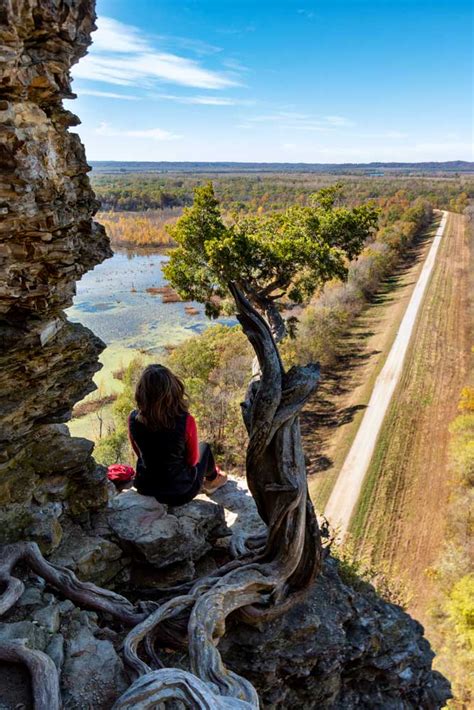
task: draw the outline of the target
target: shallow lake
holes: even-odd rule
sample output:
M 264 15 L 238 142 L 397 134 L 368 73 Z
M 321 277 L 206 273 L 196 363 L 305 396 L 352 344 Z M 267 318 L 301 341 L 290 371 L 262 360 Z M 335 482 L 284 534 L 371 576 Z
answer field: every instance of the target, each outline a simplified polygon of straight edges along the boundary
M 70 321 L 79 322 L 88 327 L 106 343 L 107 347 L 100 357 L 103 367 L 94 378 L 102 396 L 120 389 L 121 383 L 112 376 L 114 371 L 125 366 L 138 354 L 143 354 L 158 361 L 166 346 L 175 345 L 215 323 L 205 316 L 203 304 L 193 303 L 163 303 L 161 295 L 148 293 L 146 289 L 167 285 L 161 267 L 167 258 L 164 252 L 117 250 L 112 257 L 85 274 L 77 284 L 77 293 L 72 307 L 66 311 Z M 88 435 L 87 417 L 72 422 L 71 432 L 77 435 Z M 199 312 L 195 315 L 187 314 L 184 307 L 193 305 Z M 219 322 L 233 325 L 237 321 L 223 317 Z M 88 397 L 97 397 L 97 391 Z

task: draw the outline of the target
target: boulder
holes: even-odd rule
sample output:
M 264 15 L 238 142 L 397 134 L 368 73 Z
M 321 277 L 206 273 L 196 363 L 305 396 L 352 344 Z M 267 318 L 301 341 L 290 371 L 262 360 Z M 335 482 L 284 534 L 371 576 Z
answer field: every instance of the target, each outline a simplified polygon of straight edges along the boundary
M 72 615 L 68 624 L 63 627 L 63 633 L 65 637 L 64 656 L 61 678 L 61 690 L 64 706 L 68 710 L 82 710 L 86 708 L 103 709 L 110 708 L 115 700 L 130 684 L 124 669 L 123 663 L 110 638 L 101 638 L 101 632 L 95 621 L 97 615 L 76 610 Z M 113 632 L 108 633 L 113 636 Z
M 156 568 L 162 568 L 179 562 L 192 561 L 200 558 L 211 549 L 211 541 L 221 534 L 225 528 L 223 507 L 211 501 L 197 500 L 176 508 L 169 508 L 156 501 L 153 497 L 141 495 L 132 489 L 122 492 L 111 499 L 107 515 L 107 521 L 118 543 L 126 553 L 139 562 L 144 561 Z
M 49 557 L 50 561 L 58 565 L 72 569 L 79 578 L 85 581 L 90 581 L 96 584 L 110 586 L 113 580 L 126 568 L 129 561 L 124 556 L 121 548 L 114 542 L 101 536 L 90 534 L 79 525 L 66 523 L 64 539 L 59 546 Z

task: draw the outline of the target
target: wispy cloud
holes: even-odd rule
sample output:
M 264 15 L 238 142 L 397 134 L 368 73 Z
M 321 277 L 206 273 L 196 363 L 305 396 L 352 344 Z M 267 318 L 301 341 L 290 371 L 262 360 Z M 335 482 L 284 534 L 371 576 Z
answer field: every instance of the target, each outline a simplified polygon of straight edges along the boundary
M 138 28 L 122 23 L 112 18 L 104 17 L 100 17 L 97 22 L 97 31 L 92 35 L 93 43 L 93 51 L 121 53 L 135 53 L 146 52 L 149 48 L 149 44 L 143 36 Z
M 278 111 L 269 114 L 247 117 L 244 127 L 251 127 L 252 124 L 265 123 L 271 123 L 287 130 L 297 131 L 320 132 L 325 132 L 332 131 L 336 129 L 349 127 L 355 124 L 347 118 L 339 116 L 330 116 L 316 117 L 309 114 L 287 111 Z
M 234 106 L 238 105 L 247 106 L 253 105 L 255 102 L 248 100 L 216 96 L 180 96 L 165 94 L 159 94 L 156 98 L 173 101 L 183 104 L 218 106 Z
M 230 59 L 224 59 L 223 64 L 225 67 L 233 72 L 241 73 L 248 72 L 249 68 L 236 59 L 228 58 Z
M 190 51 L 199 56 L 203 56 L 217 54 L 223 51 L 222 48 L 208 43 L 204 41 L 177 36 L 167 35 L 169 36 L 161 35 L 158 38 L 161 45 Z
M 316 15 L 316 13 L 315 12 L 304 9 L 299 9 L 298 8 L 297 13 L 305 17 L 306 19 L 311 20 L 315 19 Z
M 125 94 L 103 91 L 85 88 L 77 88 L 76 86 L 76 90 L 79 95 L 87 95 L 99 97 L 118 99 L 129 100 L 139 100 L 140 97 L 128 94 Z
M 157 51 L 148 39 L 136 28 L 105 16 L 98 19 L 98 30 L 93 36 L 93 44 L 90 52 L 74 69 L 74 77 L 98 81 L 115 85 L 151 87 L 157 82 L 166 82 L 198 88 L 218 90 L 237 85 L 238 81 L 224 72 L 207 69 L 197 61 L 166 52 Z
M 348 119 L 344 117 L 331 115 L 332 116 L 325 116 L 324 119 L 328 124 L 335 126 L 352 126 L 355 124 Z
M 144 138 L 159 141 L 165 141 L 178 139 L 181 136 L 160 128 L 142 129 L 134 129 L 130 130 L 126 129 L 116 129 L 106 122 L 102 122 L 96 129 L 94 133 L 105 136 L 118 136 L 134 138 Z

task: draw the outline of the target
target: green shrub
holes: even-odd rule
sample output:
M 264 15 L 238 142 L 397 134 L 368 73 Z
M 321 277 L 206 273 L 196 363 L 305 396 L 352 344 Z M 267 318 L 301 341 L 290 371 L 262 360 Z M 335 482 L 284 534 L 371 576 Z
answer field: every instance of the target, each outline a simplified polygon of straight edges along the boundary
M 201 335 L 193 337 L 176 347 L 170 354 L 166 363 L 184 382 L 191 404 L 191 410 L 197 421 L 200 438 L 209 442 L 219 456 L 224 466 L 243 465 L 245 455 L 247 435 L 241 416 L 240 403 L 244 397 L 246 388 L 251 376 L 252 352 L 249 344 L 239 326 L 231 328 L 220 324 L 206 329 Z
M 120 427 L 98 440 L 94 448 L 94 458 L 101 464 L 107 466 L 119 463 L 132 463 L 129 450 L 127 431 L 126 427 Z
M 467 574 L 458 580 L 451 590 L 447 604 L 447 608 L 449 615 L 459 639 L 460 644 L 465 644 L 467 648 L 474 650 L 474 574 Z

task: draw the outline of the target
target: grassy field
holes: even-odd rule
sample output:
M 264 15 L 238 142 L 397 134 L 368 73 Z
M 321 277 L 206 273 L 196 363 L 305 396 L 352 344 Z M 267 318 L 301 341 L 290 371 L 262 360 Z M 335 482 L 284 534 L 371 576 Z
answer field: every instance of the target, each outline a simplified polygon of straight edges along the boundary
M 360 316 L 346 339 L 347 355 L 337 369 L 331 372 L 324 372 L 319 390 L 307 406 L 302 417 L 302 427 L 305 449 L 308 459 L 309 484 L 311 496 L 318 510 L 323 510 L 357 431 L 366 406 L 370 398 L 375 381 L 384 364 L 405 311 L 439 221 L 437 218 L 432 226 L 420 237 L 392 276 L 386 280 L 381 290 Z
M 406 581 L 413 595 L 412 610 L 421 617 L 431 590 L 424 570 L 433 563 L 445 533 L 444 514 L 449 482 L 448 447 L 448 425 L 455 415 L 459 392 L 464 382 L 469 362 L 471 339 L 471 322 L 469 306 L 469 266 L 470 252 L 463 216 L 450 214 L 432 278 L 414 331 L 401 381 L 394 396 L 383 426 L 362 494 L 351 525 L 351 532 L 361 553 L 369 554 L 375 562 L 383 562 L 391 572 Z

